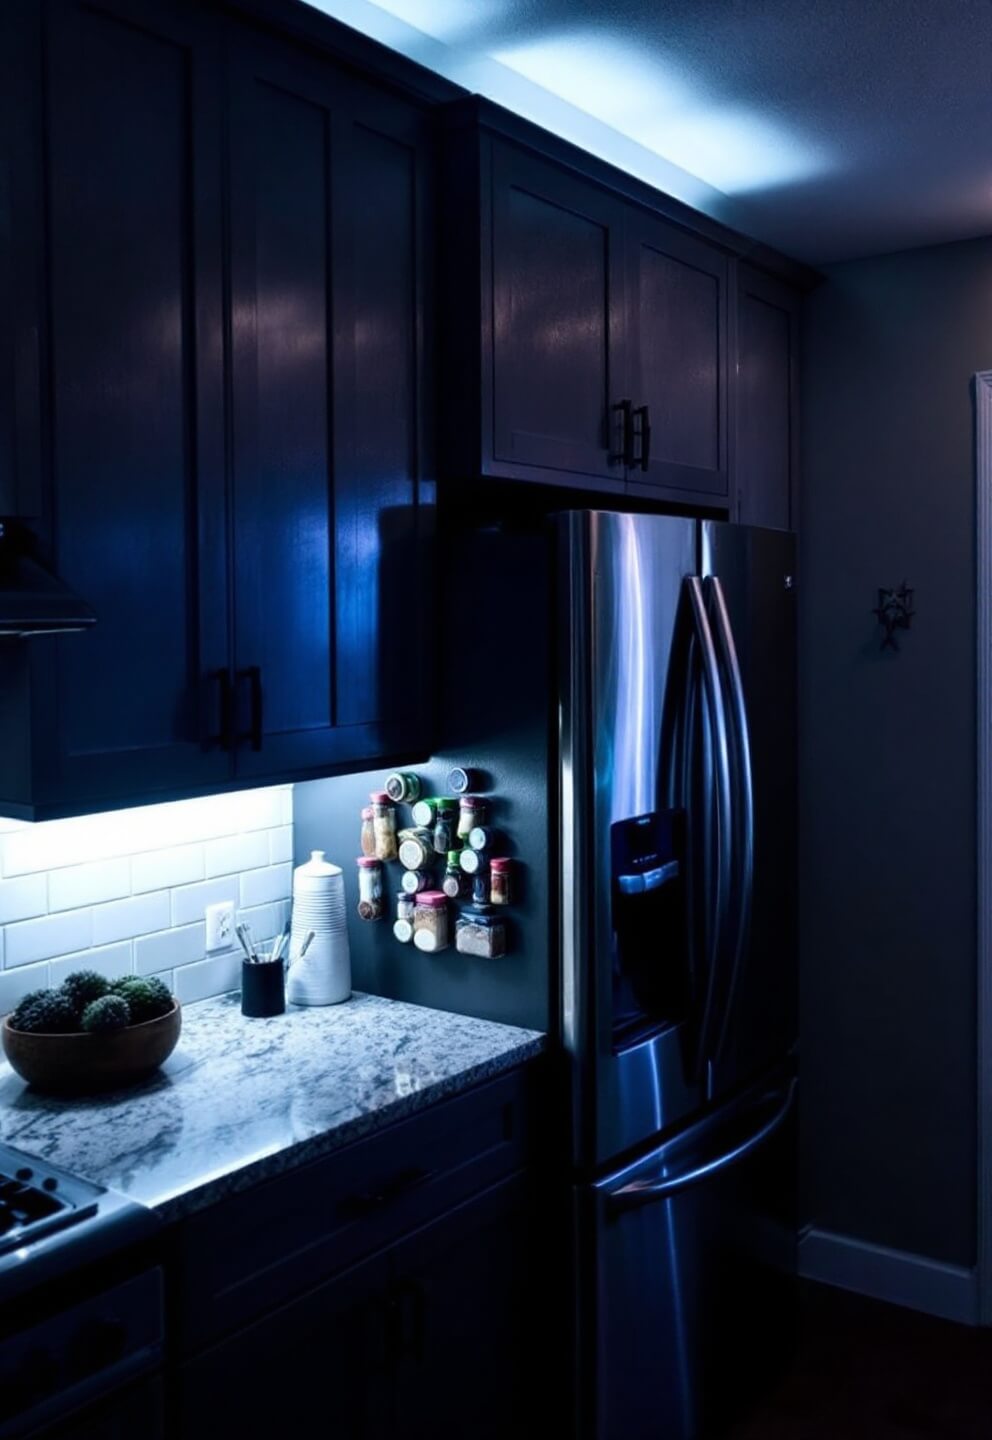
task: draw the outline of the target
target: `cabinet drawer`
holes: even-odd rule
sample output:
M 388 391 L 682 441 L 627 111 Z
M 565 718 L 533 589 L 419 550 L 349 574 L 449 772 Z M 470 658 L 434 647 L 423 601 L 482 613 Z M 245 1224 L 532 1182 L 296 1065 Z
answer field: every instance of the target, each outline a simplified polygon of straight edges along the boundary
M 523 1166 L 534 1151 L 542 1067 L 539 1061 L 398 1123 L 376 1135 L 268 1181 L 189 1220 L 178 1229 L 174 1270 L 177 1331 L 182 1351 L 198 1348 L 369 1254 Z

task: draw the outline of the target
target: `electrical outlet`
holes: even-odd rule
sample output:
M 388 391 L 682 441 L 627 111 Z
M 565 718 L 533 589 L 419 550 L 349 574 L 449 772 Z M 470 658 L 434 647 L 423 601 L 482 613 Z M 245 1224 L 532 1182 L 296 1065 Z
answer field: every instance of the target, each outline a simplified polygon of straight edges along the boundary
M 231 948 L 234 942 L 234 904 L 230 900 L 209 905 L 205 908 L 206 934 L 205 950 L 209 952 Z

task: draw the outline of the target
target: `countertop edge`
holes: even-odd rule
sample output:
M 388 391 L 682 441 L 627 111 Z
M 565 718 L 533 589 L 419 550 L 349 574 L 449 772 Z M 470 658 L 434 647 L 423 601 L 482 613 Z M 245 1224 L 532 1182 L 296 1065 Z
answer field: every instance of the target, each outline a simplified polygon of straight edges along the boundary
M 166 1225 L 175 1224 L 272 1178 L 366 1138 L 448 1099 L 461 1095 L 476 1085 L 533 1061 L 549 1050 L 549 1039 L 546 1033 L 516 1044 L 500 1055 L 489 1058 L 393 1101 L 387 1105 L 344 1122 L 322 1133 L 273 1151 L 237 1168 L 157 1202 L 147 1202 L 146 1206 Z

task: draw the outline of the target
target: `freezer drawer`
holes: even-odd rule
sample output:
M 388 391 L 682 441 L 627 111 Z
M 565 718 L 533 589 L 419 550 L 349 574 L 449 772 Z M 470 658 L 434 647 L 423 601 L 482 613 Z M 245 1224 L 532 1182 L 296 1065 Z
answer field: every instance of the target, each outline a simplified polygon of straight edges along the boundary
M 795 1185 L 796 1160 L 795 1077 L 781 1072 L 625 1168 L 577 1191 L 579 1255 L 588 1257 L 580 1307 L 579 1435 L 587 1440 L 694 1440 L 743 1411 L 788 1357 L 795 1324 L 796 1220 Z

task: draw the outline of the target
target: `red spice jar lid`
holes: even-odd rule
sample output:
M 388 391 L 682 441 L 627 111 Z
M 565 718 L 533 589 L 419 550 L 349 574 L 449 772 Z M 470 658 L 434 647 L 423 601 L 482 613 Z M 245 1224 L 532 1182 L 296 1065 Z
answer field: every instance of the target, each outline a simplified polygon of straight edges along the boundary
M 448 905 L 448 898 L 443 892 L 437 891 L 422 891 L 416 897 L 416 904 L 421 905 L 426 905 L 432 908 L 440 908 Z
M 375 804 L 388 805 L 392 803 L 391 798 L 386 791 L 381 791 L 377 792 L 370 792 L 370 800 Z
M 490 860 L 490 868 L 501 872 L 508 870 L 512 862 L 510 857 L 495 857 Z
M 382 864 L 379 858 L 371 856 L 361 856 L 356 859 L 357 865 L 365 867 L 378 866 Z
M 371 806 L 368 806 L 361 809 L 361 818 L 364 820 L 373 819 L 373 811 Z
M 463 808 L 475 808 L 485 804 L 485 800 L 479 797 L 468 795 L 463 795 L 459 797 L 459 805 Z

